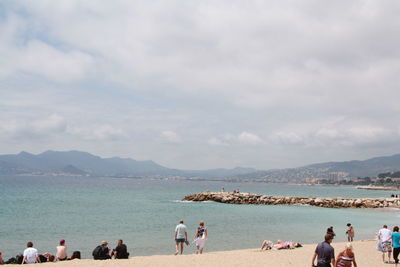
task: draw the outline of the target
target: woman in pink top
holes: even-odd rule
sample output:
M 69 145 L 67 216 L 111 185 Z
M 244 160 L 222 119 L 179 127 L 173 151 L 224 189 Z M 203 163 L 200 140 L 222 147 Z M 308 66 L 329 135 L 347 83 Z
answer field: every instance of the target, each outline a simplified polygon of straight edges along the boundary
M 62 261 L 66 260 L 67 258 L 67 247 L 65 245 L 65 240 L 63 239 L 61 240 L 60 241 L 59 246 L 56 247 L 57 253 L 56 251 L 56 256 L 57 260 Z

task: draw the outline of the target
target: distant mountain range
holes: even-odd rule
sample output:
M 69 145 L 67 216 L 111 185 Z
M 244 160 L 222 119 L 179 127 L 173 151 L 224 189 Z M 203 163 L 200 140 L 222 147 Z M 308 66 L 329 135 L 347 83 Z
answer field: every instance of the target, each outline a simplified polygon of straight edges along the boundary
M 61 152 L 57 151 L 47 151 L 37 155 L 24 152 L 18 154 L 4 155 L 0 155 L 0 175 L 12 175 L 29 174 L 44 175 L 48 174 L 57 175 L 77 175 L 100 176 L 157 176 L 163 176 L 204 177 L 211 177 L 218 178 L 234 176 L 258 171 L 256 169 L 248 168 L 218 169 L 199 171 L 195 170 L 191 171 L 172 169 L 164 167 L 152 161 L 138 161 L 133 159 L 116 157 L 110 158 L 102 158 L 86 152 L 74 151 Z
M 377 157 L 361 161 L 357 160 L 338 162 L 330 162 L 313 164 L 301 167 L 295 168 L 280 169 L 263 171 L 259 171 L 237 176 L 240 178 L 247 178 L 282 181 L 282 180 L 291 181 L 301 180 L 305 178 L 315 177 L 316 178 L 329 178 L 337 176 L 342 177 L 373 177 L 378 175 L 379 173 L 392 172 L 400 170 L 400 154 L 389 156 Z
M 61 152 L 59 151 L 48 151 L 36 155 L 26 152 L 22 152 L 18 154 L 0 155 L 0 175 L 73 175 L 96 176 L 136 177 L 148 176 L 177 176 L 187 178 L 213 178 L 217 179 L 226 178 L 237 180 L 242 179 L 253 179 L 271 181 L 295 181 L 310 177 L 326 178 L 330 177 L 333 173 L 340 173 L 352 177 L 356 177 L 375 176 L 380 173 L 400 170 L 400 154 L 384 157 L 377 157 L 362 161 L 331 162 L 314 164 L 296 168 L 279 169 L 262 171 L 251 168 L 246 168 L 199 170 L 185 170 L 171 169 L 160 165 L 152 161 L 138 161 L 133 159 L 116 157 L 110 158 L 102 158 L 86 152 L 74 151 Z

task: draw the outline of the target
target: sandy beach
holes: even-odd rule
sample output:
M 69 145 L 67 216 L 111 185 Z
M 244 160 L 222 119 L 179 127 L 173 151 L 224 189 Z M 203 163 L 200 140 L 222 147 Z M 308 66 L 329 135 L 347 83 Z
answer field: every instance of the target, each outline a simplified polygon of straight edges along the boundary
M 304 266 L 307 267 L 311 266 L 311 260 L 316 244 L 308 244 L 301 248 L 291 250 L 267 251 L 261 251 L 258 249 L 238 250 L 232 251 L 210 252 L 200 255 L 191 254 L 175 256 L 173 255 L 159 255 L 138 257 L 134 257 L 127 260 L 114 260 L 98 261 L 85 259 L 54 263 L 45 263 L 55 267 L 73 267 L 118 266 L 122 267 L 127 266 L 150 266 L 154 267 L 159 266 L 165 267 L 172 266 L 176 267 L 180 266 L 184 267 L 191 266 L 243 266 L 256 267 L 263 266 L 284 267 L 293 266 L 300 267 Z M 381 259 L 381 253 L 376 250 L 374 241 L 357 241 L 353 242 L 354 250 L 358 266 L 363 267 L 370 267 L 385 266 Z M 335 257 L 344 247 L 345 243 L 332 243 L 335 250 Z

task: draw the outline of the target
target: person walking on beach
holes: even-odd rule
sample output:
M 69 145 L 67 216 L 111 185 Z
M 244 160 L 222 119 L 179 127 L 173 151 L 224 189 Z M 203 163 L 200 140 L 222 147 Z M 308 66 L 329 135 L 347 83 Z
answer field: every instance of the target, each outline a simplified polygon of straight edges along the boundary
M 41 262 L 38 251 L 37 249 L 33 248 L 33 244 L 30 240 L 27 244 L 27 248 L 24 250 L 23 255 L 23 259 L 21 264 L 25 264 L 24 263 L 28 264 L 37 263 L 41 263 Z
M 65 240 L 63 239 L 61 240 L 60 240 L 59 244 L 56 248 L 56 258 L 58 261 L 62 261 L 67 260 L 67 248 L 65 244 Z
M 397 265 L 399 261 L 398 257 L 400 252 L 400 238 L 399 227 L 397 226 L 395 226 L 391 235 L 392 244 L 393 248 L 393 257 L 395 261 L 395 267 L 397 267 Z M 386 241 L 388 241 L 387 239 Z
M 315 252 L 312 258 L 312 262 L 311 266 L 314 266 L 315 260 L 317 257 L 317 263 L 316 267 L 335 267 L 335 263 L 334 248 L 329 244 L 331 244 L 333 240 L 333 236 L 329 234 L 326 234 L 324 239 L 326 240 L 318 244 L 315 250 Z
M 348 227 L 346 233 L 348 240 L 348 242 L 352 242 L 353 241 L 355 232 L 353 227 L 350 222 L 349 224 L 348 222 L 347 227 Z
M 113 250 L 112 255 L 116 259 L 128 259 L 129 257 L 129 253 L 127 251 L 127 247 L 124 243 L 123 245 L 123 240 L 119 239 L 117 243 L 117 247 Z
M 388 229 L 387 230 L 387 225 L 383 225 L 383 228 L 378 231 L 378 235 L 377 236 L 380 243 L 379 249 L 382 253 L 382 259 L 384 263 L 389 263 L 390 263 L 391 254 L 392 250 L 392 246 L 391 237 L 392 232 Z M 388 253 L 388 261 L 386 262 L 385 261 L 385 253 Z
M 195 235 L 196 247 L 196 254 L 202 254 L 204 248 L 207 235 L 208 235 L 206 227 L 203 225 L 205 225 L 204 221 L 200 221 L 199 226 L 196 231 Z
M 184 243 L 187 242 L 187 229 L 185 225 L 183 220 L 181 220 L 175 229 L 175 233 L 174 237 L 176 244 L 176 250 L 175 255 L 181 254 L 183 254 L 183 251 Z
M 355 257 L 351 243 L 347 243 L 344 251 L 340 252 L 338 255 L 336 262 L 336 267 L 351 267 L 353 263 L 353 267 L 357 267 L 357 263 L 356 262 Z

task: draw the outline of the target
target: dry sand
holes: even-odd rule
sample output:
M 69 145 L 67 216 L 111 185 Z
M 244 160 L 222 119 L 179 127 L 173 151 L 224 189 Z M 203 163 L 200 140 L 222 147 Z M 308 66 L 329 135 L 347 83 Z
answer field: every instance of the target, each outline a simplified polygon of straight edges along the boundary
M 114 266 L 124 267 L 133 266 L 165 267 L 172 266 L 176 267 L 209 266 L 241 266 L 258 267 L 262 266 L 281 267 L 293 266 L 300 267 L 311 267 L 311 259 L 316 245 L 313 244 L 291 250 L 267 251 L 261 251 L 258 249 L 238 250 L 234 251 L 208 252 L 204 254 L 200 255 L 191 254 L 174 256 L 175 255 L 161 255 L 136 257 L 126 260 L 107 260 L 103 261 L 85 260 L 76 260 L 64 262 L 52 263 L 46 263 L 45 266 L 50 265 L 54 267 L 90 267 L 105 266 L 103 267 Z M 375 241 L 355 241 L 353 244 L 356 260 L 359 267 L 395 266 L 392 264 L 385 264 L 382 262 L 381 253 L 376 250 L 376 245 Z M 344 248 L 345 243 L 332 243 L 335 250 L 335 256 Z M 192 248 L 186 250 L 186 253 L 192 253 Z

